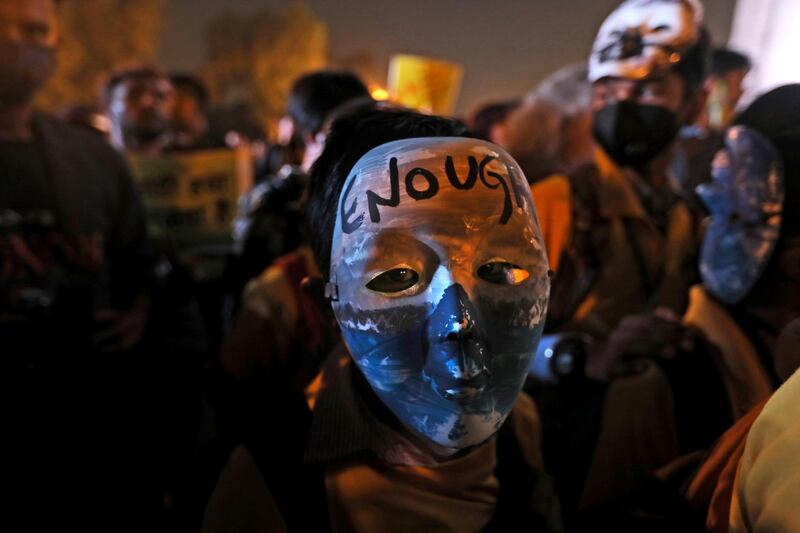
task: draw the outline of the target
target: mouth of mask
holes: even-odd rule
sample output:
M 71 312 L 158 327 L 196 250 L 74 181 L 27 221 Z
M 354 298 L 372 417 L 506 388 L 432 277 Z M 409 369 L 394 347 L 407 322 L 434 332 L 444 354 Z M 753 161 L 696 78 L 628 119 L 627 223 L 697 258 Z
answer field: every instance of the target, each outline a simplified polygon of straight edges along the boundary
M 661 106 L 645 105 L 626 101 L 609 104 L 596 112 L 594 117 L 593 132 L 595 139 L 608 155 L 620 166 L 639 166 L 650 161 L 664 151 L 676 139 L 680 126 L 675 113 Z

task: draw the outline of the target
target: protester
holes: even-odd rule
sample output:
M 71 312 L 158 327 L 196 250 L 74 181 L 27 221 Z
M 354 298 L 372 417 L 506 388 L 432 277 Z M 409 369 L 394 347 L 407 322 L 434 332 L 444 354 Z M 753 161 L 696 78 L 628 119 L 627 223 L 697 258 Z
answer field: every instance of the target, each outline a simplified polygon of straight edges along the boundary
M 317 374 L 320 364 L 338 340 L 338 331 L 319 311 L 301 286 L 306 276 L 318 276 L 319 272 L 308 241 L 304 237 L 294 250 L 277 258 L 272 265 L 248 282 L 242 294 L 242 305 L 224 342 L 221 354 L 223 368 L 234 378 L 249 380 L 268 374 L 286 379 L 302 388 Z M 334 120 L 374 106 L 372 99 L 355 99 L 346 102 L 331 112 L 320 132 L 326 135 L 331 124 Z M 307 197 L 305 191 L 297 204 L 298 214 L 304 214 Z M 306 231 L 306 220 L 296 220 L 300 231 Z M 264 384 L 255 385 L 261 389 Z
M 147 401 L 147 393 L 134 385 L 141 375 L 129 356 L 142 339 L 148 315 L 152 267 L 143 209 L 124 160 L 96 134 L 70 127 L 36 111 L 32 101 L 55 70 L 60 34 L 56 0 L 1 0 L 0 5 L 0 166 L 3 170 L 0 185 L 0 345 L 3 351 L 4 431 L 6 449 L 3 468 L 10 491 L 5 507 L 7 523 L 37 531 L 72 528 L 86 531 L 147 529 L 161 507 L 158 493 L 150 484 L 151 469 L 145 458 L 151 443 L 147 422 L 135 408 Z
M 532 183 L 532 193 L 536 202 L 552 270 L 558 271 L 562 254 L 572 235 L 572 210 L 579 210 L 580 198 L 587 195 L 581 193 L 590 183 L 582 178 L 582 168 L 594 160 L 595 147 L 591 132 L 591 86 L 587 80 L 588 72 L 586 66 L 582 64 L 564 67 L 549 76 L 527 95 L 521 107 L 508 118 L 506 146 L 512 156 L 517 160 Z
M 270 181 L 256 187 L 249 197 L 256 203 L 253 212 L 248 246 L 237 260 L 241 262 L 236 290 L 246 283 L 241 293 L 241 303 L 222 345 L 220 360 L 223 376 L 219 398 L 220 420 L 235 443 L 242 439 L 256 438 L 270 429 L 263 424 L 267 404 L 263 396 L 276 386 L 302 390 L 318 373 L 322 362 L 339 340 L 338 331 L 332 320 L 318 309 L 313 300 L 300 286 L 305 277 L 320 275 L 310 247 L 305 218 L 307 172 L 313 160 L 308 156 L 304 168 L 290 168 Z M 296 82 L 290 112 L 296 119 L 299 136 L 309 139 L 308 143 L 324 143 L 331 122 L 339 116 L 374 105 L 361 81 L 350 73 L 322 71 L 303 76 Z M 282 246 L 273 251 L 258 238 L 273 234 L 271 241 L 282 239 Z
M 751 60 L 744 54 L 726 48 L 717 48 L 710 54 L 709 71 L 708 76 L 705 82 L 705 87 L 709 94 L 704 112 L 699 118 L 696 124 L 709 131 L 723 132 L 730 124 L 734 117 L 738 104 L 744 93 L 744 81 L 752 67 Z
M 701 103 L 705 43 L 699 10 L 694 2 L 630 0 L 622 3 L 603 23 L 593 48 L 588 74 L 592 85 L 593 134 L 600 147 L 595 166 L 574 172 L 571 180 L 572 224 L 570 239 L 561 257 L 552 288 L 547 328 L 557 336 L 548 338 L 550 361 L 569 361 L 563 380 L 556 376 L 556 384 L 530 387 L 540 405 L 545 432 L 545 458 L 559 490 L 569 527 L 580 527 L 591 509 L 604 507 L 626 495 L 655 470 L 683 454 L 709 446 L 731 422 L 723 385 L 710 352 L 688 359 L 680 349 L 653 364 L 632 364 L 609 371 L 608 361 L 618 361 L 633 344 L 683 337 L 681 328 L 669 326 L 654 330 L 624 316 L 661 307 L 660 315 L 669 316 L 684 312 L 694 271 L 693 223 L 688 210 L 669 181 L 668 167 L 680 124 L 693 121 Z
M 288 529 L 374 530 L 405 531 L 416 529 L 469 531 L 492 527 L 502 530 L 524 524 L 534 530 L 558 530 L 557 507 L 542 491 L 535 409 L 527 396 L 518 396 L 531 355 L 542 329 L 547 297 L 547 264 L 528 186 L 516 163 L 497 147 L 477 140 L 452 137 L 464 134 L 463 126 L 450 120 L 402 111 L 377 110 L 360 112 L 334 122 L 323 153 L 313 168 L 309 212 L 316 261 L 328 282 L 326 291 L 347 347 L 333 353 L 305 397 L 281 391 L 267 420 L 274 433 L 257 447 L 238 448 L 227 466 L 207 510 L 205 531 L 229 530 L 233 516 L 238 527 L 274 524 L 260 509 L 272 509 Z M 246 500 L 239 497 L 242 486 L 258 471 L 264 477 Z
M 726 49 L 715 49 L 711 53 L 707 78 L 703 84 L 708 95 L 705 106 L 694 124 L 681 128 L 679 145 L 671 166 L 671 170 L 682 191 L 683 196 L 699 220 L 707 214 L 701 201 L 696 197 L 695 192 L 698 185 L 711 181 L 711 163 L 718 150 L 722 149 L 724 131 L 731 121 L 739 101 L 744 92 L 743 83 L 751 67 L 749 58 L 735 51 Z
M 212 280 L 201 280 L 193 263 L 194 256 L 181 247 L 169 224 L 151 219 L 156 265 L 151 314 L 138 358 L 148 373 L 141 384 L 149 390 L 150 402 L 141 409 L 150 418 L 150 426 L 158 438 L 158 443 L 150 458 L 157 475 L 156 482 L 170 503 L 169 513 L 176 514 L 186 512 L 184 507 L 193 505 L 188 484 L 202 450 L 199 441 L 212 438 L 201 434 L 204 425 L 212 425 L 206 402 L 206 368 L 213 359 L 211 348 L 221 335 L 214 335 L 219 327 L 220 297 Z M 104 88 L 104 101 L 111 123 L 111 145 L 128 158 L 144 157 L 151 161 L 184 147 L 178 147 L 172 120 L 176 102 L 176 93 L 170 79 L 156 69 L 146 67 L 118 71 L 111 75 Z
M 565 331 L 579 331 L 603 337 L 626 315 L 663 305 L 678 313 L 683 313 L 693 272 L 694 239 L 692 217 L 669 180 L 668 167 L 680 125 L 693 122 L 700 108 L 707 41 L 702 25 L 702 12 L 693 1 L 630 0 L 621 4 L 603 23 L 593 46 L 589 67 L 589 78 L 593 85 L 593 133 L 599 147 L 596 172 L 582 177 L 594 184 L 595 194 L 581 203 L 593 207 L 582 209 L 580 225 L 575 220 L 572 242 L 561 259 L 554 283 L 549 325 Z
M 173 136 L 170 128 L 175 102 L 174 88 L 166 76 L 153 68 L 143 66 L 142 68 L 128 69 L 113 73 L 104 87 L 103 98 L 106 111 L 111 121 L 111 141 L 116 150 L 141 153 L 159 153 L 170 147 L 173 142 Z
M 512 100 L 501 102 L 493 102 L 485 104 L 476 109 L 468 121 L 468 124 L 473 134 L 480 138 L 484 139 L 504 147 L 507 146 L 507 120 L 510 114 L 514 112 L 520 105 L 519 101 Z
M 224 140 L 212 138 L 209 132 L 209 126 L 207 114 L 209 103 L 208 90 L 200 79 L 194 76 L 186 74 L 171 74 L 169 79 L 174 91 L 174 103 L 170 127 L 172 138 L 172 149 L 192 150 L 225 147 Z
M 240 202 L 239 214 L 234 222 L 234 238 L 236 245 L 236 256 L 229 272 L 231 288 L 237 302 L 234 308 L 238 309 L 238 298 L 246 283 L 260 274 L 277 258 L 295 249 L 307 241 L 303 219 L 302 199 L 307 185 L 307 173 L 324 146 L 325 134 L 322 129 L 327 116 L 336 108 L 351 100 L 360 99 L 369 99 L 369 93 L 364 83 L 351 73 L 324 70 L 306 74 L 296 80 L 290 93 L 287 108 L 287 112 L 293 132 L 287 133 L 287 137 L 302 140 L 303 147 L 300 166 L 284 165 L 277 175 L 269 176 L 251 190 Z

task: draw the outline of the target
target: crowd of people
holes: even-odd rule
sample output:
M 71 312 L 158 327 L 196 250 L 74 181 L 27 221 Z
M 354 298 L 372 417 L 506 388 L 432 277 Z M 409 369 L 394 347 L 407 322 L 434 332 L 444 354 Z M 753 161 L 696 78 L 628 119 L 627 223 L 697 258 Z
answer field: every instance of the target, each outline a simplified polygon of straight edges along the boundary
M 35 97 L 55 71 L 59 37 L 58 0 L 0 0 L 0 340 L 3 362 L 8 524 L 21 531 L 330 531 L 635 531 L 800 532 L 800 373 L 800 187 L 800 83 L 778 87 L 741 106 L 744 80 L 756 59 L 714 45 L 697 0 L 624 0 L 599 26 L 587 63 L 566 65 L 518 99 L 488 103 L 463 119 L 431 115 L 374 99 L 355 73 L 326 69 L 302 75 L 292 85 L 278 141 L 271 142 L 214 121 L 207 89 L 198 77 L 145 66 L 110 72 L 96 108 L 73 107 L 57 119 L 36 110 Z M 241 196 L 226 245 L 202 254 L 183 248 L 166 226 L 153 231 L 150 208 L 130 165 L 137 158 L 233 149 L 251 144 L 253 186 Z M 210 253 L 222 267 L 211 277 L 200 268 Z

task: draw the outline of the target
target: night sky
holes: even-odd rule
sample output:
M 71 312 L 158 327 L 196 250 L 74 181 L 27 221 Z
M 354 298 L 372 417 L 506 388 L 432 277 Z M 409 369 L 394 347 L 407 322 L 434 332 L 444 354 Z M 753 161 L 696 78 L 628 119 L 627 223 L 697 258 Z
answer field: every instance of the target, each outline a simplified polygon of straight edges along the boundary
M 618 4 L 618 0 L 352 0 L 306 0 L 316 14 L 328 23 L 330 54 L 335 59 L 370 51 L 378 68 L 385 71 L 390 55 L 399 52 L 419 54 L 460 63 L 466 68 L 458 108 L 461 113 L 486 100 L 520 96 L 546 75 L 564 64 L 585 59 L 597 29 L 605 16 Z M 192 70 L 200 65 L 206 52 L 203 41 L 205 23 L 225 8 L 245 13 L 264 7 L 282 10 L 287 4 L 287 0 L 166 0 L 166 19 L 159 60 L 163 67 L 169 69 Z M 706 19 L 716 43 L 723 43 L 727 40 L 736 0 L 705 0 Z

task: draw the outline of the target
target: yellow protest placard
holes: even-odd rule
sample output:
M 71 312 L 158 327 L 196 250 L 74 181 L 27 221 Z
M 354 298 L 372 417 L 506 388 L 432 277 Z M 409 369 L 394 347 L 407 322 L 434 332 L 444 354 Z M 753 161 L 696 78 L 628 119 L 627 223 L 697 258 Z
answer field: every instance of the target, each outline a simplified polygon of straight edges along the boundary
M 167 236 L 180 246 L 229 242 L 232 221 L 235 215 L 239 196 L 248 190 L 252 183 L 253 164 L 250 151 L 246 146 L 232 150 L 227 148 L 156 155 L 130 154 L 129 160 L 136 181 L 145 203 L 152 232 L 157 235 Z
M 415 55 L 399 54 L 393 56 L 390 62 L 388 85 L 391 99 L 407 107 L 429 113 L 449 115 L 454 112 L 463 76 L 463 69 L 460 65 Z

